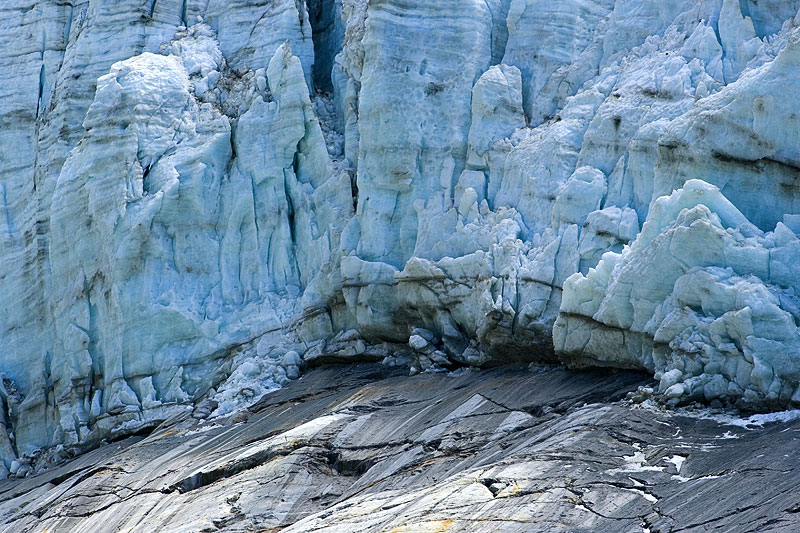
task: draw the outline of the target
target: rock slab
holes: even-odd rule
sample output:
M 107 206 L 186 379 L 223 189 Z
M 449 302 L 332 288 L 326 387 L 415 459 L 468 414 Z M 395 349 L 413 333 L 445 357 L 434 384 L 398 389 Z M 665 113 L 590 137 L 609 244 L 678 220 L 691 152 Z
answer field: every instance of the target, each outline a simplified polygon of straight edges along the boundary
M 622 399 L 652 382 L 638 373 L 569 372 L 559 368 L 503 367 L 488 371 L 406 376 L 389 367 L 371 364 L 321 367 L 262 399 L 235 423 L 200 423 L 192 416 L 163 425 L 146 437 L 139 436 L 109 444 L 45 474 L 0 482 L 0 532 L 223 531 L 349 532 L 518 531 L 666 532 L 671 531 L 796 531 L 800 526 L 798 480 L 793 459 L 800 437 L 800 417 L 790 411 L 779 425 L 762 416 L 745 419 L 707 411 L 663 410 L 646 401 Z

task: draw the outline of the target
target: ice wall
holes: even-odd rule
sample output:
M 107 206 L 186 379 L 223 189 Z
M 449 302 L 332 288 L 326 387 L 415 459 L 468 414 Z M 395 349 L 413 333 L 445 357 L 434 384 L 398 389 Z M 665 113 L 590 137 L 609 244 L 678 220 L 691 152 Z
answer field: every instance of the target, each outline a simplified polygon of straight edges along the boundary
M 795 90 L 799 85 L 798 0 L 677 0 L 485 1 L 309 0 L 64 2 L 17 0 L 3 5 L 0 112 L 0 374 L 0 474 L 21 469 L 18 458 L 47 445 L 82 445 L 149 425 L 203 402 L 203 410 L 223 415 L 320 361 L 409 360 L 414 371 L 531 360 L 641 368 L 658 376 L 663 394 L 675 402 L 696 398 L 738 402 L 757 409 L 799 400 L 797 275 L 800 159 Z

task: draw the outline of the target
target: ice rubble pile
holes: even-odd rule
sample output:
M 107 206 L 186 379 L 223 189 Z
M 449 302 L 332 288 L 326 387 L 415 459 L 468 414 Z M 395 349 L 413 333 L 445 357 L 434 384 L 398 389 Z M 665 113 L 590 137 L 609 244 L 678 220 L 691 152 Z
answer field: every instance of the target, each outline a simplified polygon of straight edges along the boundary
M 203 414 L 223 414 L 298 375 L 303 365 L 352 360 L 409 360 L 414 371 L 523 360 L 647 369 L 660 379 L 660 390 L 675 403 L 693 398 L 720 399 L 755 407 L 800 403 L 800 280 L 793 267 L 800 258 L 800 106 L 794 96 L 800 84 L 800 0 L 586 0 L 564 3 L 535 0 L 382 0 L 178 1 L 101 3 L 18 0 L 4 9 L 0 110 L 0 339 L 0 474 L 26 472 L 19 458 L 47 445 L 92 442 L 161 421 L 203 400 Z

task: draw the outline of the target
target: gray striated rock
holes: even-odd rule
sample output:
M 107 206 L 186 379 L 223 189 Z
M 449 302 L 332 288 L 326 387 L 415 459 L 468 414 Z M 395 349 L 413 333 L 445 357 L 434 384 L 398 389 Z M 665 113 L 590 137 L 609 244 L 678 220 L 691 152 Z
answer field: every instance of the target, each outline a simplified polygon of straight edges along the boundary
M 780 416 L 742 418 L 706 411 L 663 411 L 645 399 L 647 378 L 631 373 L 570 372 L 554 367 L 504 367 L 489 371 L 404 377 L 404 370 L 375 364 L 320 367 L 260 401 L 235 418 L 244 422 L 202 423 L 188 416 L 170 421 L 149 434 L 108 444 L 46 473 L 19 480 L 0 481 L 0 532 L 223 531 L 349 532 L 518 531 L 666 532 L 671 531 L 796 531 L 800 526 L 798 484 L 793 457 L 800 430 L 798 413 L 782 414 L 783 424 L 769 423 Z

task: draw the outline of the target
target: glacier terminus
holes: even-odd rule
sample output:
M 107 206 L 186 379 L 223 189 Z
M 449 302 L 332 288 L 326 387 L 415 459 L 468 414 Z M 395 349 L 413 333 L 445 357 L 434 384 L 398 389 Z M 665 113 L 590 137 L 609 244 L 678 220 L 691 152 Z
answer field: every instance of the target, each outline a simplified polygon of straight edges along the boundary
M 372 362 L 424 374 L 523 363 L 640 371 L 656 379 L 654 395 L 672 407 L 694 402 L 771 412 L 800 404 L 800 0 L 117 0 L 5 0 L 0 12 L 0 479 L 33 473 L 37 453 L 54 459 L 202 410 L 205 417 L 229 416 L 322 364 Z

